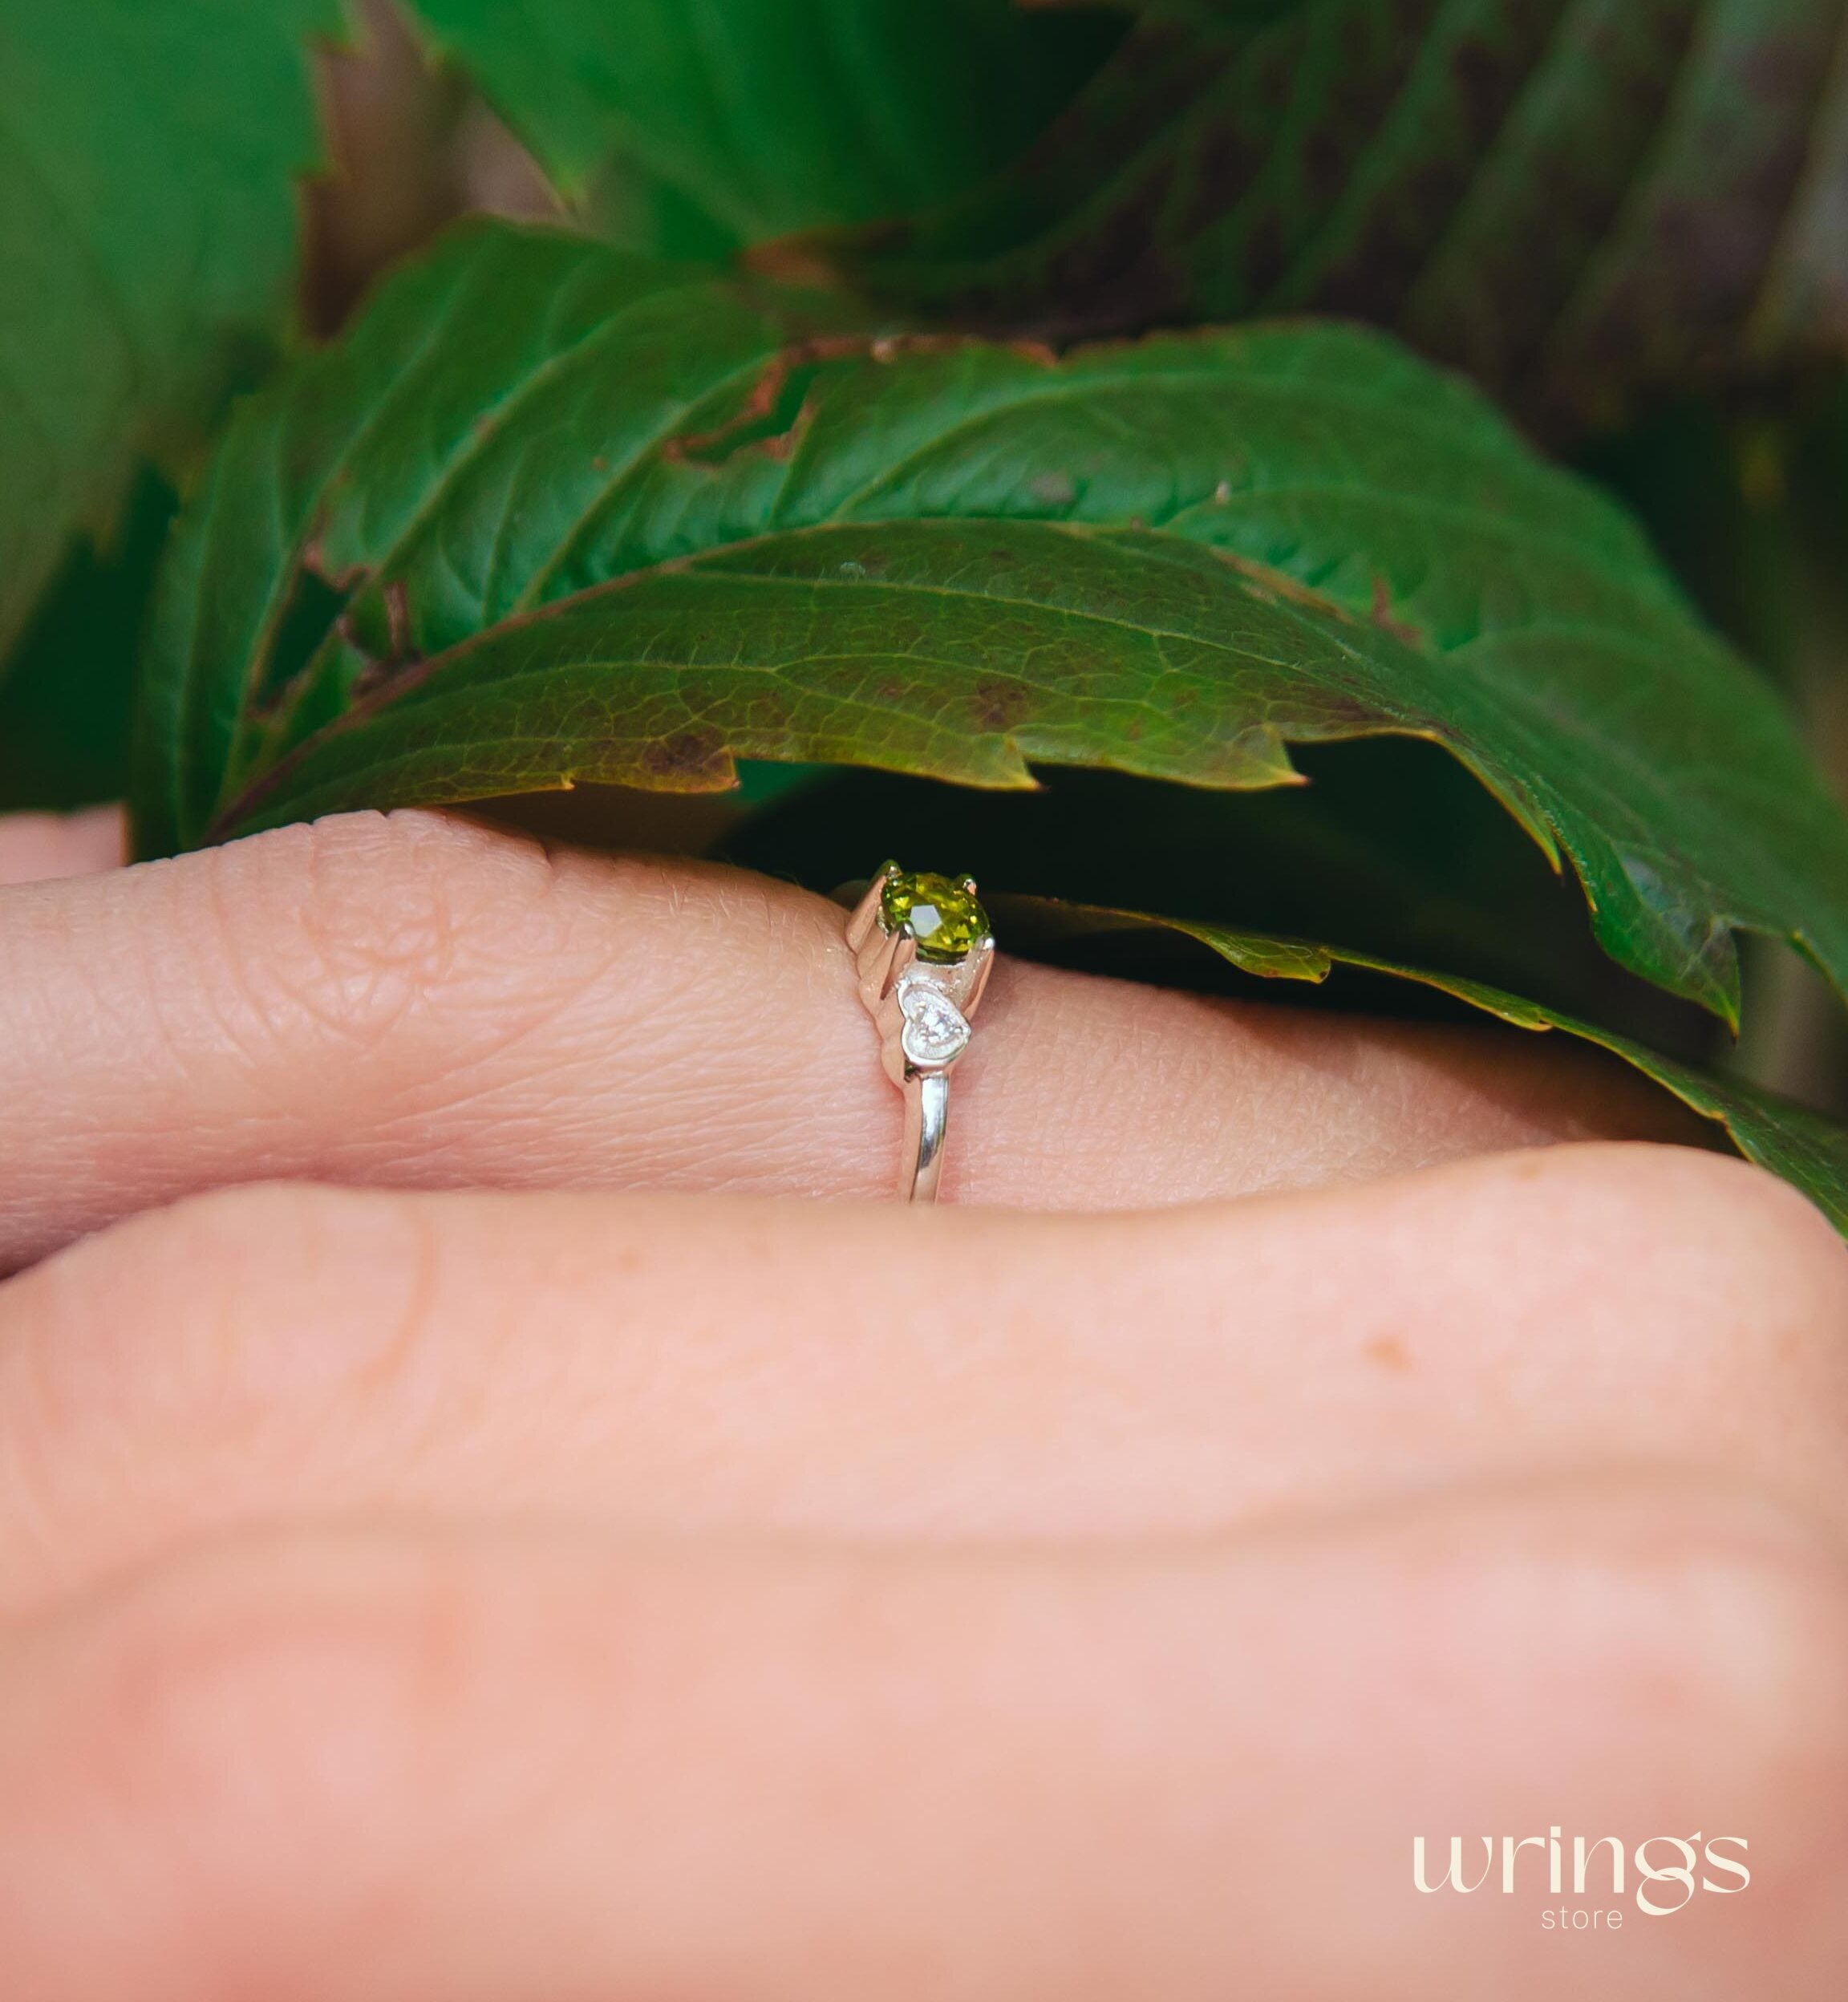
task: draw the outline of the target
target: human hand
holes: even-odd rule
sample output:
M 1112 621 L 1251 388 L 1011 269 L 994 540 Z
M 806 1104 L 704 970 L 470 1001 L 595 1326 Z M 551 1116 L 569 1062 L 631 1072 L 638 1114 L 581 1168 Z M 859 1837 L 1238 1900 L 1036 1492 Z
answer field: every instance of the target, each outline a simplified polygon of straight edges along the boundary
M 1848 1825 L 1845 1269 L 1839 1244 L 1801 1200 L 1744 1165 L 1681 1148 L 1586 1144 L 1687 1131 L 1645 1088 L 1550 1042 L 1241 1007 L 1004 962 L 959 1077 L 948 1194 L 971 1207 L 925 1214 L 774 1198 L 882 1193 L 898 1128 L 830 907 L 792 890 L 697 867 L 598 861 L 419 815 L 324 823 L 165 865 L 0 893 L 0 1260 L 24 1269 L 0 1298 L 0 1989 L 26 1996 L 469 1997 L 1340 1997 L 1838 1996 L 1848 1943 L 1830 1873 Z M 1544 1893 L 1420 1895 L 1410 1882 L 1411 1838 L 1546 1834 L 1748 1837 L 1748 1894 L 1708 1895 L 1593 1940 L 1541 1931 Z M 230 1187 L 286 1177 L 364 1187 Z

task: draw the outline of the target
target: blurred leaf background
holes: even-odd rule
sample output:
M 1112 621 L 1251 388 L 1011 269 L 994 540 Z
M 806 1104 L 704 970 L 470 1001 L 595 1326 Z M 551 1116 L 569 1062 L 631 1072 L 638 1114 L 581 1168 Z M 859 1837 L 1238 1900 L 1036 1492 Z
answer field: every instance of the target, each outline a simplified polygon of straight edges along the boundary
M 1696 602 L 1791 702 L 1831 786 L 1848 778 L 1848 0 L 1167 0 L 1025 6 L 975 0 L 0 0 L 0 806 L 69 807 L 128 791 L 135 664 L 169 523 L 237 398 L 341 330 L 392 266 L 471 212 L 549 221 L 638 253 L 849 295 L 876 314 L 1040 342 L 1310 312 L 1364 319 L 1473 377 L 1526 432 L 1630 507 Z M 1736 1049 L 1708 1015 L 1621 971 L 1595 946 L 1582 898 L 1467 773 L 1429 744 L 1377 739 L 1303 750 L 1307 791 L 1204 792 L 1109 771 L 1058 772 L 1038 794 L 965 792 L 890 772 L 745 765 L 737 794 L 683 797 L 596 788 L 509 802 L 500 810 L 549 832 L 715 851 L 825 887 L 906 844 L 1023 890 L 1311 937 L 1506 987 L 1830 1110 L 1848 1108 L 1842 1009 L 1815 970 L 1778 940 L 1746 938 L 1742 1037 Z M 1364 1004 L 1412 1011 L 1448 1005 L 1433 992 L 1382 982 Z

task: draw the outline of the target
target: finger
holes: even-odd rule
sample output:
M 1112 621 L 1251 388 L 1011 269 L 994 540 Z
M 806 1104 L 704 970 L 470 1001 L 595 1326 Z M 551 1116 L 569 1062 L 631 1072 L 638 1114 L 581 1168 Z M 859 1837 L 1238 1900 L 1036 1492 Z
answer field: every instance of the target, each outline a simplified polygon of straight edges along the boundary
M 711 1528 L 807 1530 L 877 1538 L 1107 1538 L 1187 1532 L 1457 1482 L 1616 1464 L 1664 1465 L 1754 1483 L 1848 1524 L 1848 1256 L 1816 1213 L 1756 1169 L 1684 1149 L 1563 1149 L 1466 1164 L 1353 1190 L 1099 1218 L 594 1197 L 415 1197 L 278 1189 L 219 1196 L 122 1227 L 14 1280 L 0 1302 L 0 1609 L 75 1591 L 213 1526 L 411 1509 L 467 1516 L 504 1509 Z
M 1168 1554 L 955 1557 L 622 1546 L 582 1533 L 273 1538 L 193 1558 L 10 1637 L 0 1656 L 0 1963 L 34 2002 L 292 1993 L 390 2002 L 724 1993 L 771 2002 L 958 2002 L 1218 2001 L 1234 1995 L 1556 2001 L 1566 1984 L 1606 2002 L 1776 1993 L 1782 2002 L 1834 2002 L 1848 1976 L 1848 1914 L 1834 1880 L 1848 1828 L 1848 1609 L 1839 1562 L 1799 1531 L 1729 1494 L 1592 1490 L 1485 1497 Z M 1691 1873 L 1684 1909 L 1648 1914 L 1631 1862 L 1623 1893 L 1549 1894 L 1547 1831 L 1571 1840 L 1681 1838 L 1724 1838 L 1751 1877 Z M 1538 1838 L 1508 1891 L 1420 1893 L 1411 1876 L 1414 1834 L 1439 1858 L 1461 1834 L 1473 1878 L 1482 1839 Z M 1620 1910 L 1621 1929 L 1562 1942 L 1542 1931 L 1543 1909 Z M 1683 1899 L 1677 1881 L 1642 1879 L 1659 1907 Z
M 67 814 L 27 813 L 0 816 L 0 886 L 16 885 L 120 869 L 128 858 L 124 817 L 118 807 L 101 807 Z
M 114 877 L 10 893 L 0 908 L 9 974 L 0 987 L 0 1261 L 19 1262 L 125 1213 L 222 1182 L 284 1177 L 435 1185 L 614 1186 L 841 1195 L 885 1194 L 894 1179 L 902 1109 L 880 1068 L 833 905 L 782 885 L 711 868 L 549 853 L 529 841 L 426 815 L 338 819 Z M 962 1202 L 1111 1206 L 1367 1177 L 1473 1152 L 1600 1133 L 1684 1134 L 1685 1124 L 1654 1088 L 1520 1033 L 1392 1027 L 1219 1003 L 1003 963 L 958 1078 L 947 1192 Z

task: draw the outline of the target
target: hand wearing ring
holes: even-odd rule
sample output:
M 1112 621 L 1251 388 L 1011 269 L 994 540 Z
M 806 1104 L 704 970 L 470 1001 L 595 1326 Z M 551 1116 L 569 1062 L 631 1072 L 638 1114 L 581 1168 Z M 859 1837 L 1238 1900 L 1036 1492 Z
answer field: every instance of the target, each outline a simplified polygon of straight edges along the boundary
M 855 954 L 861 997 L 881 1032 L 886 1072 L 905 1093 L 906 1125 L 897 1192 L 900 1201 L 934 1202 L 937 1197 L 947 1122 L 950 1071 L 969 1044 L 971 1023 L 993 963 L 994 942 L 974 878 L 905 872 L 889 861 L 873 880 L 847 922 L 847 942 Z

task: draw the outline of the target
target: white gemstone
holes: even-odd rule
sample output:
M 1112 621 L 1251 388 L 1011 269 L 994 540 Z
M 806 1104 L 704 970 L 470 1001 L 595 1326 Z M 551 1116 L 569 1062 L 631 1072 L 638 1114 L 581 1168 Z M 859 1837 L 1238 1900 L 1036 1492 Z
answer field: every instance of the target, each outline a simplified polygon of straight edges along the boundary
M 971 1026 L 958 1008 L 928 977 L 914 975 L 900 982 L 898 999 L 906 1022 L 900 1042 L 906 1057 L 915 1065 L 940 1065 L 948 1064 L 961 1054 L 971 1039 Z

